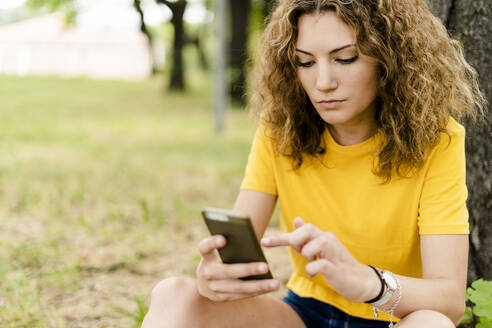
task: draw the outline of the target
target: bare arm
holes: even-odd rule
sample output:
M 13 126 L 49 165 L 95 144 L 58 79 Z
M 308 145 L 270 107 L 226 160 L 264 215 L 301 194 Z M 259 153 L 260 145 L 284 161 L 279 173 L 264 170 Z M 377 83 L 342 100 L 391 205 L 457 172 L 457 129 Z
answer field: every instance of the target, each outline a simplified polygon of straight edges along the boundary
M 253 225 L 258 238 L 261 239 L 267 227 L 272 215 L 276 203 L 277 197 L 271 194 L 250 190 L 241 190 L 239 193 L 234 205 L 233 209 L 244 213 L 250 216 Z
M 467 270 L 468 252 L 468 235 L 421 235 L 421 254 L 423 270 L 423 279 L 419 279 L 401 276 L 398 276 L 401 284 L 403 292 L 399 307 L 395 310 L 395 315 L 400 318 L 412 312 L 423 309 L 435 310 L 444 314 L 450 318 L 457 325 L 461 321 L 465 308 L 465 301 Z

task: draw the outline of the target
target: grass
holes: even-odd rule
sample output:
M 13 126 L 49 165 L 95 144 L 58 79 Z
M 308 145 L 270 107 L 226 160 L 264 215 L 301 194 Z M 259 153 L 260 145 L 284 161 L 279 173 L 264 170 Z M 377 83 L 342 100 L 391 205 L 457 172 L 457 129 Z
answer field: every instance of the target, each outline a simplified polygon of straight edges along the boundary
M 197 225 L 200 208 L 204 206 L 230 207 L 238 190 L 254 130 L 253 123 L 242 110 L 228 111 L 226 132 L 221 135 L 216 134 L 213 127 L 211 83 L 204 74 L 196 73 L 189 82 L 190 90 L 187 94 L 164 93 L 161 78 L 140 82 L 98 81 L 49 77 L 14 77 L 0 76 L 0 164 L 0 327 L 136 327 L 146 308 L 150 285 L 167 274 L 191 273 L 192 266 L 175 266 L 180 261 L 172 247 L 175 243 L 190 240 L 190 250 L 184 251 L 194 266 L 198 258 L 193 244 L 203 236 L 192 227 Z

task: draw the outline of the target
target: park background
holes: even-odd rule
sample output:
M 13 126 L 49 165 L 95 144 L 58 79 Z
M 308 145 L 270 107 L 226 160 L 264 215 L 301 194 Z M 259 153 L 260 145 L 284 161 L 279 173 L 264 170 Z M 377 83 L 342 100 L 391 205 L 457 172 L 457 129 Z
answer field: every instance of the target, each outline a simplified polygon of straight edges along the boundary
M 250 0 L 228 0 L 226 38 L 228 63 L 226 112 L 222 131 L 218 131 L 215 117 L 219 47 L 217 25 L 218 0 L 140 0 L 1 0 L 0 6 L 0 327 L 138 327 L 147 309 L 152 288 L 161 279 L 176 275 L 192 275 L 200 258 L 196 245 L 207 233 L 199 215 L 202 206 L 231 207 L 239 188 L 255 128 L 254 120 L 245 110 L 250 62 L 259 48 L 258 40 L 264 20 L 276 1 Z M 467 129 L 469 205 L 471 226 L 469 283 L 480 278 L 492 280 L 491 196 L 492 184 L 492 134 L 489 122 Z M 467 59 L 479 71 L 482 90 L 491 104 L 492 74 L 490 56 L 492 49 L 492 2 L 485 0 L 432 0 L 430 6 L 452 34 L 463 42 Z M 58 44 L 54 54 L 44 58 L 58 58 L 49 68 L 25 63 L 39 53 L 39 45 L 44 33 L 25 24 L 47 17 L 52 21 L 63 19 L 63 30 L 70 34 L 79 27 L 98 32 L 99 44 L 108 31 L 118 31 L 104 41 L 106 57 L 92 56 L 94 65 L 74 68 L 74 59 L 67 36 L 63 48 Z M 111 61 L 102 62 L 114 48 L 116 35 L 139 35 L 137 43 L 119 45 L 120 57 L 146 44 L 149 56 L 139 62 L 118 63 L 122 70 L 110 70 Z M 290 272 L 285 250 L 268 250 L 267 255 L 275 275 L 285 282 Z M 278 232 L 278 210 L 266 233 Z M 41 35 L 16 41 L 22 35 L 18 24 L 24 24 L 23 36 Z M 490 104 L 485 115 L 490 117 Z

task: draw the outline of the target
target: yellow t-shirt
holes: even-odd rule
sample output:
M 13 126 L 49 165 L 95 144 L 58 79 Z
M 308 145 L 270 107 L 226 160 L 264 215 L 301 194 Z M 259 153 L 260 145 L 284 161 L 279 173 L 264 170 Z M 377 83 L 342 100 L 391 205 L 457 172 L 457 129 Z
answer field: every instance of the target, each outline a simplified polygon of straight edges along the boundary
M 278 196 L 281 209 L 281 226 L 283 231 L 294 231 L 293 219 L 298 216 L 324 230 L 333 232 L 359 262 L 372 265 L 405 276 L 422 278 L 422 270 L 419 235 L 444 234 L 468 234 L 469 230 L 466 202 L 467 192 L 465 181 L 465 154 L 464 149 L 465 129 L 451 118 L 448 127 L 452 139 L 443 133 L 440 142 L 430 153 L 422 169 L 411 178 L 393 177 L 390 183 L 386 184 L 372 173 L 376 136 L 356 145 L 342 146 L 336 143 L 327 129 L 323 136 L 326 143 L 326 153 L 320 157 L 324 165 L 316 158 L 305 156 L 302 166 L 297 170 L 293 170 L 291 159 L 275 153 L 272 142 L 264 128 L 259 128 L 254 139 L 241 189 L 260 191 Z M 354 316 L 373 319 L 372 307 L 367 304 L 350 302 L 338 294 L 321 274 L 309 279 L 304 269 L 307 262 L 302 255 L 289 248 L 293 273 L 286 287 L 303 297 L 311 297 L 330 304 Z M 389 315 L 382 313 L 378 319 L 389 321 Z

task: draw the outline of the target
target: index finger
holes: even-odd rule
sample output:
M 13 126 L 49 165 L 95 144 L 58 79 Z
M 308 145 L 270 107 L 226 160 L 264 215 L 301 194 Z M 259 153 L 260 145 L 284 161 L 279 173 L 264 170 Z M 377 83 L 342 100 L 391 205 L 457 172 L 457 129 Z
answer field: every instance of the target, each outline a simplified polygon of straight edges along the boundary
M 292 233 L 283 233 L 285 234 L 280 234 L 275 236 L 263 238 L 261 239 L 261 243 L 262 245 L 267 247 L 284 246 L 289 246 L 291 245 L 290 241 Z
M 317 237 L 321 232 L 318 228 L 311 224 L 304 224 L 298 228 L 294 231 L 289 233 L 280 234 L 276 236 L 265 238 L 262 239 L 262 245 L 267 247 L 286 246 L 290 246 L 294 248 L 297 252 L 300 252 L 305 244 L 311 240 Z
M 224 236 L 220 235 L 214 235 L 201 240 L 198 247 L 201 255 L 205 260 L 210 261 L 215 261 L 216 259 L 216 255 L 214 252 L 216 249 L 225 246 L 226 241 Z

